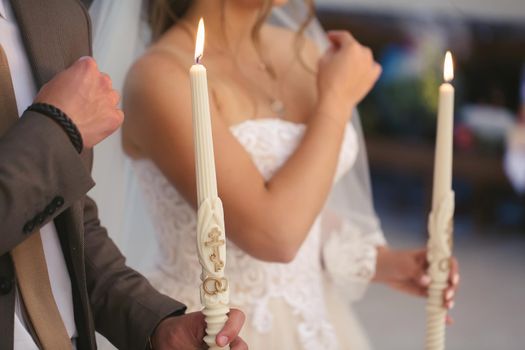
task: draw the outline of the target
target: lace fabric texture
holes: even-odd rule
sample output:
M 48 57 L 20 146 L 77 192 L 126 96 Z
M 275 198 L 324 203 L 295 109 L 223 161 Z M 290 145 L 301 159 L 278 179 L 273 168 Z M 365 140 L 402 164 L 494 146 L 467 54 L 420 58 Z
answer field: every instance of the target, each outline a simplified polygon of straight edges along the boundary
M 250 326 L 260 333 L 269 333 L 272 329 L 272 313 L 268 305 L 274 297 L 283 300 L 301 320 L 295 327 L 303 349 L 339 349 L 337 337 L 326 311 L 324 287 L 326 280 L 339 288 L 341 293 L 348 299 L 354 300 L 361 296 L 375 271 L 376 246 L 385 243 L 381 233 L 363 233 L 355 229 L 351 223 L 343 220 L 325 210 L 319 215 L 294 260 L 287 264 L 264 262 L 251 257 L 231 242 L 227 242 L 227 261 L 226 274 L 230 283 L 230 298 L 234 306 L 242 308 L 247 315 Z M 152 284 L 162 292 L 184 302 L 191 311 L 200 310 L 199 289 L 201 269 L 197 258 L 196 237 L 197 223 L 195 211 L 176 190 L 154 164 L 148 160 L 134 161 L 134 166 L 152 216 L 160 252 L 155 271 L 149 276 Z M 300 142 L 306 129 L 305 125 L 277 119 L 260 119 L 246 121 L 231 128 L 231 132 L 250 155 L 254 163 L 265 179 L 270 179 L 288 159 Z M 358 145 L 356 133 L 352 126 L 348 123 L 334 183 L 351 168 L 357 155 Z

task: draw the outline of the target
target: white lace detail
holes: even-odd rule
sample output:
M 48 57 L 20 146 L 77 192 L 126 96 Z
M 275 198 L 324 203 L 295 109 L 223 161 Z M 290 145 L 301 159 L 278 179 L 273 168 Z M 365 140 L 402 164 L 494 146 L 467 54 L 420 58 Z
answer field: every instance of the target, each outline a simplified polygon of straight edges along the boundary
M 326 266 L 335 280 L 341 280 L 341 275 L 360 276 L 362 271 L 374 271 L 375 257 L 370 256 L 371 248 L 365 246 L 374 242 L 361 243 L 358 235 L 332 235 L 324 252 L 339 256 L 353 252 L 358 258 L 346 262 L 343 266 L 325 258 L 323 267 L 323 242 L 320 215 L 293 261 L 287 264 L 262 262 L 251 257 L 231 242 L 227 243 L 227 264 L 226 271 L 230 284 L 230 297 L 232 304 L 243 309 L 252 325 L 258 332 L 265 333 L 272 329 L 272 315 L 267 305 L 272 298 L 282 298 L 302 321 L 296 326 L 304 350 L 338 349 L 335 332 L 328 319 L 323 293 L 323 272 Z M 141 160 L 133 163 L 145 194 L 155 227 L 161 253 L 156 265 L 157 269 L 149 279 L 160 291 L 185 303 L 191 311 L 200 310 L 199 289 L 200 266 L 198 262 L 196 248 L 196 213 L 150 160 Z M 251 156 L 254 163 L 266 180 L 270 179 L 296 149 L 305 131 L 305 125 L 293 123 L 277 119 L 261 119 L 242 123 L 231 128 L 232 133 Z M 338 167 L 336 179 L 340 178 L 354 163 L 357 153 L 357 136 L 352 126 L 348 125 Z M 344 254 L 333 252 L 338 244 L 340 249 L 346 249 Z M 341 240 L 346 242 L 343 247 Z
M 330 230 L 326 234 L 322 250 L 324 266 L 328 273 L 332 281 L 344 295 L 349 300 L 354 301 L 361 299 L 366 291 L 371 278 L 375 275 L 375 271 L 377 254 L 377 246 L 386 245 L 382 232 L 363 232 L 355 227 L 349 222 L 345 221 L 341 221 L 338 227 Z

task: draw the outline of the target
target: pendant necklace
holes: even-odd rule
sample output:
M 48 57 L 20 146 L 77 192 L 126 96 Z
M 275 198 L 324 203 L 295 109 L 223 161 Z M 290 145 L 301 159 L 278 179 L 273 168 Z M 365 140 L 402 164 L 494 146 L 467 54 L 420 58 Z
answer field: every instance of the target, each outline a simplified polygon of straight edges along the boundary
M 284 117 L 286 111 L 285 106 L 282 100 L 276 96 L 279 92 L 279 87 L 278 82 L 276 77 L 274 77 L 267 65 L 262 60 L 259 64 L 259 69 L 267 73 L 270 79 L 275 82 L 275 89 L 276 95 L 268 93 L 262 89 L 261 90 L 267 97 L 269 101 L 269 105 L 270 109 L 274 114 L 280 118 Z

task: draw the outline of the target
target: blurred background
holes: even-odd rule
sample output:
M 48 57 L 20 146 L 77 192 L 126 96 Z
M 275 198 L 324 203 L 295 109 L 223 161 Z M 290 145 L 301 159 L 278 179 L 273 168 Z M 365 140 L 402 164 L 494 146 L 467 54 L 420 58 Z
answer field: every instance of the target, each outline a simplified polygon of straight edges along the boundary
M 452 315 L 456 323 L 447 329 L 447 349 L 490 349 L 517 350 L 525 348 L 525 250 L 525 71 L 525 0 L 318 0 L 318 14 L 326 29 L 347 28 L 360 42 L 371 47 L 384 72 L 376 88 L 360 107 L 368 145 L 376 205 L 389 243 L 396 248 L 414 248 L 426 243 L 427 216 L 430 209 L 438 88 L 443 80 L 443 60 L 446 50 L 451 50 L 455 60 L 456 113 L 455 132 L 454 189 L 456 193 L 455 253 L 461 265 L 462 283 Z M 425 302 L 399 294 L 381 286 L 372 286 L 365 299 L 356 306 L 376 350 L 421 349 L 424 343 L 425 323 Z
M 447 329 L 447 350 L 525 350 L 525 181 L 525 0 L 316 0 L 319 16 L 325 29 L 348 29 L 362 43 L 371 47 L 383 68 L 383 74 L 375 89 L 360 106 L 369 154 L 376 207 L 381 218 L 386 236 L 391 246 L 398 248 L 422 247 L 427 239 L 427 217 L 430 210 L 438 88 L 443 80 L 443 61 L 446 50 L 451 50 L 455 60 L 455 78 L 453 82 L 456 89 L 454 187 L 456 194 L 455 253 L 460 263 L 462 283 L 452 315 L 456 323 Z M 385 287 L 374 285 L 356 308 L 376 350 L 414 350 L 423 348 L 425 331 L 425 301 L 400 294 Z M 142 233 L 151 231 L 150 223 L 144 222 L 141 227 L 132 227 L 141 236 L 113 237 L 127 256 L 141 257 L 129 263 L 142 272 L 148 272 L 157 248 L 153 238 Z M 123 215 L 118 210 L 126 207 L 99 201 L 102 221 L 106 224 Z M 104 179 L 108 166 L 117 166 L 113 163 L 95 169 L 95 178 Z M 126 231 L 125 222 L 117 222 L 110 232 Z M 116 199 L 125 188 L 123 184 L 112 184 Z M 98 185 L 91 194 L 97 197 Z M 121 143 L 117 136 L 112 142 Z M 142 202 L 134 198 L 133 204 Z

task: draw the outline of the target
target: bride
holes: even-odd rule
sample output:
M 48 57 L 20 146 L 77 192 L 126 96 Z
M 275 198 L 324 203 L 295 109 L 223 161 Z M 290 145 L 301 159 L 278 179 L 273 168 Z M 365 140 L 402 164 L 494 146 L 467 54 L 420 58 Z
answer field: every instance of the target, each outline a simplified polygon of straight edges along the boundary
M 214 143 L 219 194 L 224 204 L 228 246 L 227 276 L 230 282 L 231 305 L 244 310 L 248 318 L 242 335 L 252 349 L 366 349 L 370 346 L 348 303 L 361 297 L 369 281 L 381 282 L 408 293 L 423 296 L 430 281 L 426 273 L 426 250 L 398 251 L 387 247 L 371 202 L 366 155 L 356 107 L 373 86 L 382 71 L 369 50 L 346 32 L 330 32 L 327 39 L 316 20 L 312 0 L 151 0 L 147 10 L 152 37 L 151 44 L 129 71 L 124 90 L 124 108 L 126 115 L 122 136 L 123 149 L 131 159 L 151 213 L 160 250 L 150 281 L 163 293 L 176 296 L 192 311 L 200 309 L 198 288 L 200 269 L 196 249 L 196 191 L 190 93 L 188 71 L 192 63 L 197 23 L 200 16 L 205 19 L 207 36 L 204 63 L 208 69 Z M 451 309 L 459 277 L 454 260 L 450 284 L 445 296 L 444 304 Z

